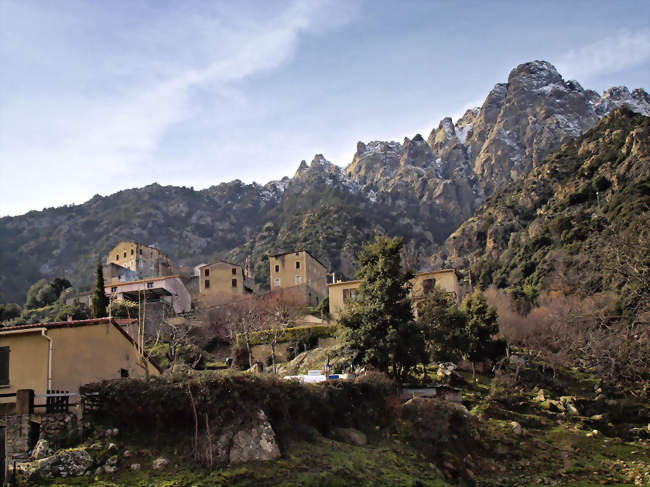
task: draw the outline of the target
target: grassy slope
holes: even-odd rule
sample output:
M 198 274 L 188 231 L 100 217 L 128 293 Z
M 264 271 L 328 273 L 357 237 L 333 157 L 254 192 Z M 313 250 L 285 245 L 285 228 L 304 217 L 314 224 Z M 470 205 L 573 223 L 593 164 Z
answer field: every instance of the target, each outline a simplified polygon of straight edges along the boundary
M 196 465 L 177 443 L 167 441 L 163 450 L 151 451 L 149 438 L 120 436 L 118 443 L 121 451 L 128 449 L 137 453 L 131 458 L 120 458 L 119 472 L 75 479 L 58 479 L 41 485 L 74 486 L 239 486 L 281 485 L 286 486 L 412 486 L 474 485 L 489 486 L 540 485 L 585 486 L 598 485 L 647 485 L 650 480 L 650 440 L 632 440 L 625 434 L 631 426 L 646 426 L 650 416 L 650 405 L 627 402 L 626 410 L 617 405 L 594 401 L 594 390 L 598 382 L 597 378 L 578 370 L 560 369 L 555 381 L 535 364 L 520 373 L 519 382 L 504 393 L 499 381 L 480 374 L 477 385 L 468 385 L 464 391 L 464 403 L 479 422 L 479 438 L 466 438 L 461 433 L 452 435 L 442 454 L 427 458 L 427 450 L 412 443 L 415 424 L 403 419 L 395 419 L 392 425 L 369 431 L 369 446 L 355 446 L 327 439 L 314 431 L 308 439 L 279 432 L 283 458 L 275 462 L 259 462 L 218 468 L 211 472 Z M 583 415 L 572 416 L 546 409 L 534 400 L 536 384 L 543 384 L 547 397 L 573 396 Z M 151 472 L 151 461 L 161 454 L 171 459 L 171 466 L 163 472 Z M 525 431 L 520 437 L 513 433 L 511 421 L 518 421 Z M 133 473 L 128 468 L 131 463 L 140 463 L 144 469 Z M 604 419 L 591 419 L 594 413 L 604 414 Z M 108 455 L 104 452 L 92 452 L 95 456 Z M 471 373 L 463 372 L 470 383 Z M 589 435 L 595 429 L 599 430 L 598 435 Z M 615 390 L 608 397 L 616 397 Z

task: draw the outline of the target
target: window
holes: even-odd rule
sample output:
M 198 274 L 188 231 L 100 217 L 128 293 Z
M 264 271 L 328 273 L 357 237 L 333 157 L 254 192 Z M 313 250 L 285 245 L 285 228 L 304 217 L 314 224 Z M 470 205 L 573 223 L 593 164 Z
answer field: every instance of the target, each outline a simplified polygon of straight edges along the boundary
M 154 284 L 153 282 L 148 282 L 147 285 L 147 289 L 149 289 L 153 288 Z
M 343 292 L 343 302 L 346 303 L 351 300 L 357 301 L 358 297 L 358 290 L 356 289 L 344 289 Z
M 111 292 L 117 292 L 117 287 L 111 287 Z
M 119 254 L 116 254 L 116 260 L 119 261 Z
M 280 287 L 280 278 L 276 278 L 274 281 L 274 286 L 276 287 Z
M 236 268 L 232 268 L 231 273 L 232 271 L 232 275 L 236 275 L 237 274 L 237 270 Z
M 209 269 L 205 269 L 204 274 L 207 278 L 209 275 Z
M 0 386 L 5 385 L 9 385 L 9 365 L 10 347 L 0 347 Z
M 423 280 L 422 285 L 424 294 L 428 294 L 432 292 L 434 290 L 435 286 L 435 279 L 433 278 L 429 278 L 431 279 L 427 279 Z
M 134 255 L 134 249 L 131 249 L 130 252 L 131 255 Z
M 127 256 L 126 250 L 123 255 L 125 259 Z
M 232 287 L 235 288 L 237 287 L 237 279 L 232 279 L 231 282 Z
M 142 249 L 139 249 L 139 254 L 142 255 L 143 255 L 143 253 Z
M 204 282 L 204 287 L 207 288 L 205 289 L 210 288 L 210 280 L 206 279 Z
M 301 276 L 296 276 L 295 279 L 296 284 L 300 284 L 301 282 Z
M 121 368 L 120 371 L 120 377 L 123 378 L 127 378 L 129 377 L 129 373 L 127 369 Z
M 300 262 L 298 261 L 296 261 L 296 269 L 300 269 Z
M 279 272 L 279 265 L 275 265 L 275 272 Z
M 298 256 L 299 256 L 299 252 L 296 252 L 295 255 Z

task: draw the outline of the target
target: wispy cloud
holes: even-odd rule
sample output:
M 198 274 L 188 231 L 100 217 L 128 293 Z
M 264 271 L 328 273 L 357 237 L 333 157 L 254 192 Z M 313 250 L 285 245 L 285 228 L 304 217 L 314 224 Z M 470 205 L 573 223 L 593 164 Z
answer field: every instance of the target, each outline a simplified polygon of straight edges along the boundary
M 2 161 L 0 188 L 4 195 L 0 215 L 20 213 L 29 209 L 80 201 L 97 192 L 103 193 L 150 182 L 157 165 L 157 152 L 170 129 L 200 112 L 204 99 L 221 100 L 220 108 L 226 112 L 246 104 L 246 94 L 237 84 L 249 77 L 275 68 L 287 62 L 294 56 L 302 35 L 309 31 L 323 31 L 344 21 L 341 17 L 328 18 L 329 1 L 296 1 L 263 15 L 242 16 L 242 11 L 223 12 L 223 6 L 211 16 L 188 15 L 151 23 L 143 34 L 139 29 L 118 34 L 134 49 L 123 55 L 108 56 L 105 62 L 96 61 L 95 70 L 59 90 L 54 79 L 47 92 L 21 93 L 13 99 L 3 96 L 3 109 L 0 115 L 0 157 Z M 80 69 L 71 58 L 84 49 L 71 39 L 62 48 L 64 55 L 62 65 L 51 71 L 64 73 L 66 69 Z M 178 24 L 183 25 L 182 52 L 170 54 L 174 40 L 170 35 L 179 31 Z M 34 190 L 29 200 L 20 197 L 20 179 L 30 179 Z M 56 24 L 56 14 L 49 13 L 46 19 L 41 11 L 32 13 L 44 23 Z M 21 175 L 12 170 L 12 163 L 21 165 Z M 29 21 L 31 13 L 21 9 L 19 13 Z M 237 117 L 236 113 L 222 113 L 220 118 Z M 42 53 L 44 57 L 56 58 L 57 53 Z M 65 192 L 55 190 L 64 187 Z
M 556 61 L 556 65 L 559 71 L 567 77 L 582 80 L 609 73 L 614 73 L 643 63 L 650 59 L 650 28 L 634 31 L 623 30 L 612 36 L 606 37 L 595 42 L 567 52 Z

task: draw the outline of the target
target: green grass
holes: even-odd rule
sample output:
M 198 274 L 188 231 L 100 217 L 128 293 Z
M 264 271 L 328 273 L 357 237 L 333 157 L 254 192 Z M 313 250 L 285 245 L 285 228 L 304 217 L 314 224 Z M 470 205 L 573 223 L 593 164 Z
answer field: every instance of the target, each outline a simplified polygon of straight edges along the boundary
M 244 487 L 271 486 L 340 487 L 359 486 L 413 486 L 442 487 L 450 485 L 443 480 L 438 469 L 418 455 L 416 451 L 402 444 L 387 440 L 376 444 L 360 447 L 337 442 L 323 437 L 318 437 L 310 441 L 295 441 L 288 444 L 283 458 L 274 462 L 257 462 L 216 468 L 212 471 L 198 468 L 187 459 L 169 457 L 172 461 L 169 468 L 161 472 L 151 471 L 152 457 L 135 457 L 121 460 L 120 470 L 116 473 L 72 479 L 56 479 L 38 485 L 121 487 L 131 486 L 144 487 L 239 486 Z M 129 463 L 141 463 L 143 470 L 132 472 L 127 468 Z

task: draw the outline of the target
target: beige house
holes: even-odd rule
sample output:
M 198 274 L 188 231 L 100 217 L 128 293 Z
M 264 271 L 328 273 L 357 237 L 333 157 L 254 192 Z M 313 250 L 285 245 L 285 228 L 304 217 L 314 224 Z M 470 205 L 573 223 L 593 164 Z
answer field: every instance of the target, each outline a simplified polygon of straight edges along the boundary
M 291 296 L 294 301 L 296 297 L 304 298 L 304 304 L 315 306 L 328 295 L 327 284 L 327 270 L 324 265 L 305 250 L 300 250 L 293 252 L 273 255 L 269 257 L 270 273 L 270 288 L 272 292 L 281 292 Z
M 31 389 L 38 395 L 46 394 L 48 390 L 60 390 L 77 393 L 81 385 L 105 379 L 117 379 L 123 377 L 142 377 L 161 374 L 157 364 L 143 358 L 134 340 L 115 321 L 108 318 L 12 326 L 0 329 L 0 392 L 6 397 L 0 397 L 0 403 L 16 402 L 10 395 L 21 389 Z
M 458 303 L 460 299 L 460 291 L 459 287 L 458 276 L 455 269 L 445 269 L 441 270 L 417 273 L 411 281 L 412 286 L 411 297 L 415 304 L 422 299 L 437 286 L 452 294 Z M 338 319 L 349 301 L 356 299 L 361 281 L 359 280 L 339 282 L 328 285 L 330 314 L 334 319 Z
M 203 265 L 199 267 L 199 298 L 203 301 L 210 302 L 210 304 L 219 304 L 226 303 L 245 296 L 248 294 L 244 282 L 244 274 L 242 266 L 222 261 L 218 261 L 214 263 Z
M 159 249 L 139 243 L 130 241 L 122 241 L 108 252 L 106 263 L 107 265 L 114 264 L 138 273 L 139 277 L 165 276 L 171 274 L 171 265 L 168 257 L 162 253 Z

